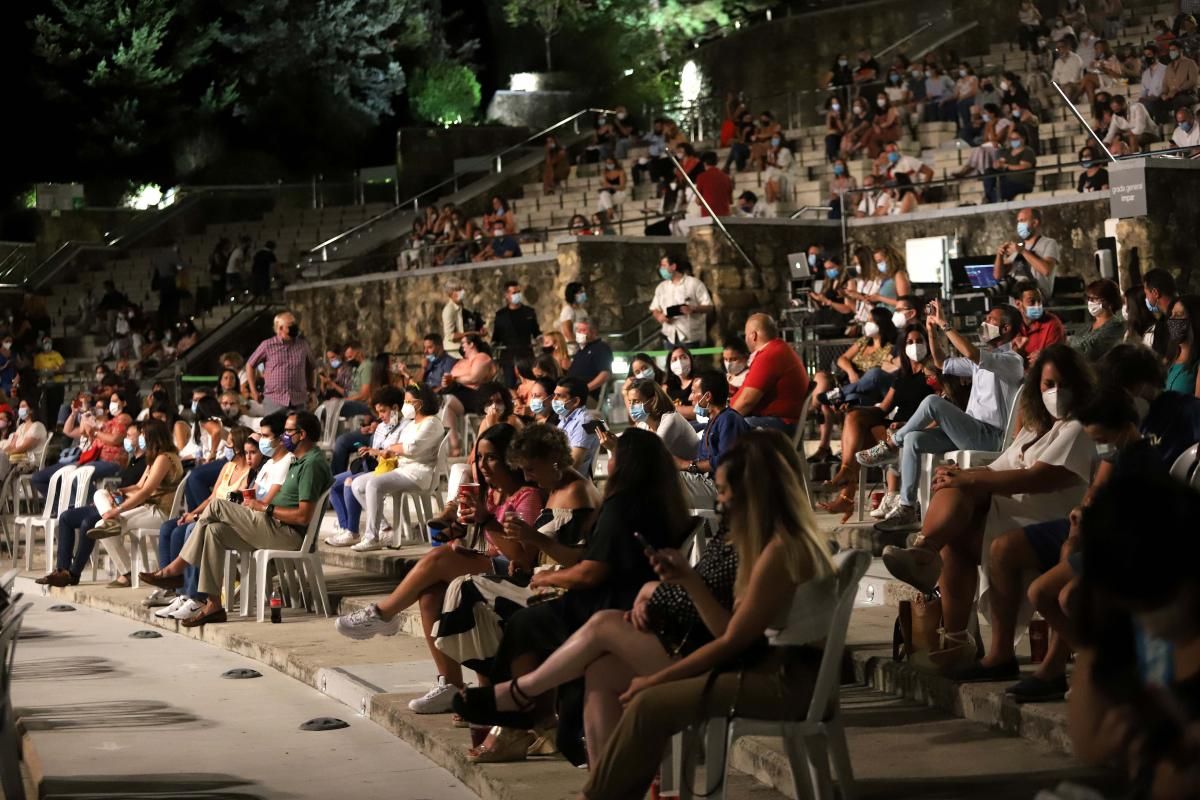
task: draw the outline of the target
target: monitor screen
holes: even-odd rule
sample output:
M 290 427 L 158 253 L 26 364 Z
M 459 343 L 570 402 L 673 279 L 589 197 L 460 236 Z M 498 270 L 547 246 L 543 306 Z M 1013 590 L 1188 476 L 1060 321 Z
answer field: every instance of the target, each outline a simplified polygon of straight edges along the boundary
M 997 286 L 998 283 L 994 276 L 994 264 L 991 260 L 986 263 L 970 264 L 964 265 L 964 270 L 968 281 L 971 287 L 977 289 L 984 289 Z

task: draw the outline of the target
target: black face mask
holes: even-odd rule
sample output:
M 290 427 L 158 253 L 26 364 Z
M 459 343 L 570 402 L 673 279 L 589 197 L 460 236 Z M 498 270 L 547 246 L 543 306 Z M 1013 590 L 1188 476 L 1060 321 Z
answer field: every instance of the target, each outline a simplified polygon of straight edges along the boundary
M 287 332 L 290 338 L 298 338 L 299 334 L 299 328 L 298 324 L 293 323 L 287 327 Z

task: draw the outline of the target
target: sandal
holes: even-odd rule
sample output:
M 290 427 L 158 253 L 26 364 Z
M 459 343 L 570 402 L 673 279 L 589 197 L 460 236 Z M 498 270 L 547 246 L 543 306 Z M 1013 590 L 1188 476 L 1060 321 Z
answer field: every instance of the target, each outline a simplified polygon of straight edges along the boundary
M 529 749 L 537 739 L 532 731 L 523 729 L 511 728 L 504 726 L 491 744 L 487 744 L 467 754 L 467 761 L 474 763 L 505 763 L 522 761 L 526 760 Z
M 453 711 L 469 722 L 478 725 L 497 725 L 507 728 L 522 730 L 530 730 L 533 726 L 532 716 L 533 702 L 520 689 L 515 678 L 510 683 L 510 695 L 518 707 L 517 711 L 499 711 L 496 705 L 494 688 L 490 686 L 469 688 L 453 697 L 452 702 Z
M 857 483 L 846 486 L 835 500 L 827 502 L 821 502 L 817 504 L 817 508 L 830 513 L 842 513 L 841 524 L 845 524 L 854 513 L 856 506 Z
M 830 447 L 819 447 L 816 451 L 806 459 L 807 462 L 813 464 L 821 463 L 832 457 L 832 452 Z
M 824 482 L 821 487 L 824 491 L 829 491 L 857 483 L 858 477 L 857 463 L 852 466 L 843 464 L 833 476 L 830 480 Z

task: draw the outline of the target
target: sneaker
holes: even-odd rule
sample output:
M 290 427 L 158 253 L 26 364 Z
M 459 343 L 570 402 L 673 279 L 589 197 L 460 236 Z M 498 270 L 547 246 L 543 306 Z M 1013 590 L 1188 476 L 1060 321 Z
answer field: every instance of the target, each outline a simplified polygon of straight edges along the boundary
M 457 687 L 447 684 L 443 676 L 439 676 L 437 681 L 431 689 L 423 696 L 408 702 L 408 708 L 418 714 L 440 714 L 452 712 L 452 702 L 454 697 L 458 692 Z
M 836 387 L 826 392 L 818 395 L 818 401 L 823 405 L 835 406 L 841 403 L 843 395 L 840 387 Z
M 875 519 L 880 520 L 885 519 L 899 504 L 899 493 L 887 493 L 881 501 L 878 507 L 870 512 L 870 516 Z
M 190 599 L 185 595 L 181 595 L 176 597 L 170 604 L 160 608 L 153 612 L 154 616 L 158 618 L 170 618 L 173 613 L 186 603 Z
M 190 598 L 185 598 L 183 603 L 173 612 L 169 616 L 173 619 L 182 621 L 190 619 L 196 616 L 205 605 Z
M 176 591 L 172 589 L 157 589 L 142 601 L 144 607 L 152 608 L 171 606 L 177 599 Z
M 915 507 L 897 502 L 896 506 L 886 515 L 882 521 L 874 526 L 875 530 L 882 533 L 905 532 L 919 528 L 920 520 Z
M 358 552 L 368 552 L 383 549 L 384 545 L 379 536 L 380 535 L 368 533 L 361 537 L 361 541 L 351 546 L 352 550 Z
M 941 556 L 935 551 L 923 548 L 901 548 L 890 546 L 884 548 L 882 556 L 885 567 L 896 578 L 927 594 L 932 593 L 936 587 L 942 566 Z
M 855 457 L 860 466 L 873 467 L 896 462 L 898 458 L 898 450 L 888 444 L 889 440 L 886 438 L 869 449 L 856 453 Z
M 326 544 L 332 547 L 343 547 L 352 546 L 358 543 L 361 538 L 358 533 L 346 530 L 342 530 L 324 540 Z
M 395 635 L 399 632 L 400 624 L 399 614 L 390 620 L 384 620 L 375 604 L 368 607 L 337 618 L 334 625 L 337 632 L 349 638 L 360 640 L 371 638 L 377 635 Z
M 1005 694 L 1012 698 L 1017 703 L 1051 702 L 1064 700 L 1069 693 L 1066 675 L 1048 679 L 1039 678 L 1033 674 L 1022 679 L 1005 690 Z

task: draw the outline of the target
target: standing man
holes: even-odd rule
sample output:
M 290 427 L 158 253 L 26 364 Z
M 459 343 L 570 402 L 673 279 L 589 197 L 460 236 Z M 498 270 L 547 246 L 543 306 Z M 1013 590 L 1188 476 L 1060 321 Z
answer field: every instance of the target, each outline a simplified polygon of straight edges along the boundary
M 497 311 L 494 319 L 492 340 L 494 345 L 501 345 L 503 349 L 500 355 L 500 362 L 504 383 L 511 388 L 517 385 L 514 364 L 516 357 L 533 357 L 533 341 L 542 335 L 535 310 L 523 303 L 522 286 L 516 281 L 508 281 L 505 285 L 505 293 L 506 305 Z
M 261 402 L 266 414 L 283 409 L 305 409 L 313 382 L 312 377 L 317 364 L 308 343 L 299 336 L 299 327 L 295 317 L 290 311 L 283 311 L 274 318 L 275 336 L 265 340 L 258 346 L 247 361 L 245 367 L 251 398 L 254 403 L 260 402 L 256 382 L 256 369 L 261 362 L 264 366 L 264 390 Z
M 474 318 L 479 316 L 463 307 L 466 291 L 457 280 L 452 280 L 447 283 L 446 291 L 448 299 L 442 310 L 441 316 L 442 328 L 442 342 L 444 350 L 456 358 L 461 357 L 461 343 L 465 336 L 471 333 L 483 335 L 481 319 L 478 325 L 468 323 L 468 316 L 474 323 Z
M 568 371 L 568 376 L 579 379 L 585 383 L 591 397 L 598 398 L 601 389 L 610 377 L 613 358 L 612 351 L 608 344 L 600 340 L 595 323 L 589 319 L 575 323 L 575 336 L 578 349 Z
M 230 292 L 240 293 L 245 284 L 244 279 L 247 261 L 250 255 L 251 241 L 248 236 L 242 236 L 237 246 L 230 254 L 226 268 L 226 279 L 227 287 Z
M 656 287 L 650 310 L 657 321 L 661 322 L 664 347 L 669 350 L 680 345 L 693 349 L 704 346 L 707 340 L 707 315 L 714 307 L 711 296 L 704 284 L 692 275 L 692 268 L 689 262 L 667 254 L 661 258 L 658 270 L 662 282 Z
M 998 248 L 994 265 L 994 278 L 1001 283 L 1010 276 L 1015 279 L 1024 279 L 1036 283 L 1044 299 L 1053 297 L 1055 276 L 1060 257 L 1060 249 L 1057 241 L 1041 234 L 1042 214 L 1039 208 L 1025 208 L 1018 212 L 1016 230 L 1019 242 L 1006 242 Z
M 732 179 L 717 166 L 718 161 L 717 154 L 713 151 L 706 151 L 701 158 L 704 165 L 704 171 L 694 180 L 699 193 L 712 209 L 715 216 L 722 217 L 730 216 L 732 199 L 733 185 Z M 701 217 L 709 217 L 708 209 L 701 206 Z

